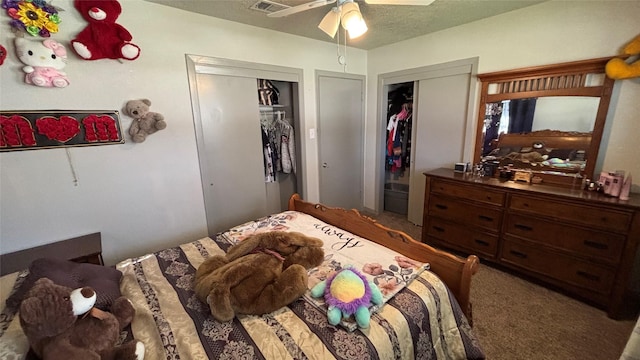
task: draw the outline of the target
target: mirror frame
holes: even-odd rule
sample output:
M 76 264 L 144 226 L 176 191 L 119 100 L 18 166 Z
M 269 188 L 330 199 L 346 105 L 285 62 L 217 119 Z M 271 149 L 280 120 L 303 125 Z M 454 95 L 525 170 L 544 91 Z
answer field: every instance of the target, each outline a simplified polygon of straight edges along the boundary
M 537 97 L 572 96 L 583 96 L 600 98 L 590 144 L 586 166 L 582 176 L 592 179 L 597 159 L 611 97 L 614 80 L 605 75 L 605 65 L 612 57 L 607 57 L 578 61 L 539 66 L 481 74 L 476 75 L 481 82 L 481 87 L 476 134 L 476 141 L 474 155 L 474 162 L 478 163 L 481 159 L 483 140 L 483 132 L 486 104 L 507 100 Z M 602 77 L 601 85 L 591 86 L 589 82 L 593 76 Z M 570 184 L 576 179 L 572 176 L 570 181 L 554 179 L 549 183 Z M 489 93 L 489 87 L 495 88 L 495 92 Z

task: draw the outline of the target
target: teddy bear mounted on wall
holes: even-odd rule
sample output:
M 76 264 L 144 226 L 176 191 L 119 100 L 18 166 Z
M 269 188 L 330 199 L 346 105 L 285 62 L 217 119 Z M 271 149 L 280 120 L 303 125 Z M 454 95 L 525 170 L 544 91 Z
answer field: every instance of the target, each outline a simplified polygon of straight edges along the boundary
M 124 113 L 133 118 L 133 121 L 129 129 L 129 133 L 133 141 L 139 143 L 145 141 L 147 136 L 156 132 L 159 130 L 165 129 L 167 125 L 162 114 L 148 111 L 152 101 L 146 99 L 142 99 L 138 100 L 131 100 L 126 103 Z
M 143 342 L 133 340 L 117 346 L 121 331 L 133 320 L 135 310 L 128 299 L 120 297 L 113 302 L 110 313 L 94 308 L 97 293 L 90 287 L 74 289 L 59 285 L 47 278 L 38 279 L 21 302 L 19 313 L 20 324 L 27 338 L 32 350 L 40 359 L 86 360 L 90 359 L 97 360 L 103 359 L 124 360 L 143 360 L 145 349 Z
M 22 69 L 25 74 L 25 83 L 43 87 L 56 87 L 61 88 L 69 85 L 69 81 L 66 73 L 61 70 L 65 68 L 67 61 L 67 52 L 63 45 L 52 39 L 47 39 L 43 41 L 34 41 L 25 39 L 21 37 L 16 37 L 15 40 L 16 53 L 20 61 L 26 65 Z
M 140 53 L 140 48 L 131 42 L 133 36 L 124 27 L 116 22 L 122 11 L 120 3 L 115 0 L 75 0 L 74 5 L 83 17 L 89 24 L 83 29 L 71 43 L 76 53 L 85 60 L 94 60 L 107 58 L 112 59 L 120 59 L 133 60 L 139 57 Z

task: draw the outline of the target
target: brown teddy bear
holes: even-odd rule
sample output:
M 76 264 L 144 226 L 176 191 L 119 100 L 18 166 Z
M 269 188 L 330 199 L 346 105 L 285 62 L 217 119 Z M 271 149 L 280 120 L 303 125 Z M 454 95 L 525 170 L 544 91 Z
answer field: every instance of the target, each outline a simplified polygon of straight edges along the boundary
M 144 358 L 144 344 L 138 341 L 131 341 L 116 347 L 122 329 L 130 323 L 133 318 L 135 311 L 129 300 L 123 297 L 117 298 L 111 307 L 111 312 L 105 312 L 93 307 L 96 300 L 96 294 L 92 288 L 86 287 L 74 289 L 55 284 L 47 278 L 40 278 L 28 292 L 20 305 L 19 318 L 21 326 L 34 353 L 42 359 L 87 360 L 111 359 L 132 360 L 140 360 Z
M 202 301 L 208 303 L 213 317 L 220 321 L 229 321 L 237 314 L 253 314 L 258 315 L 271 312 L 289 304 L 304 294 L 308 287 L 307 283 L 308 279 L 307 270 L 320 265 L 324 259 L 323 242 L 319 239 L 310 237 L 298 232 L 271 231 L 252 235 L 229 249 L 225 256 L 216 255 L 207 259 L 197 268 L 195 282 L 195 294 Z
M 138 100 L 131 100 L 126 103 L 125 108 L 125 113 L 134 119 L 129 129 L 129 133 L 133 141 L 139 143 L 145 141 L 147 136 L 156 132 L 156 131 L 165 129 L 167 125 L 162 114 L 148 111 L 152 101 L 146 99 L 142 99 Z

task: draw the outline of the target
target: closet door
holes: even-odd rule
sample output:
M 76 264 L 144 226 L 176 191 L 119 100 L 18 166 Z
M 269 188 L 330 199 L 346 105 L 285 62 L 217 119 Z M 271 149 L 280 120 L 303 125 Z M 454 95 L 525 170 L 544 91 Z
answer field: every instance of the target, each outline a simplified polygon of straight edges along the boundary
M 318 72 L 318 128 L 320 171 L 320 202 L 333 207 L 340 207 L 348 209 L 363 209 L 362 190 L 363 159 L 364 83 L 364 78 L 358 75 L 340 74 L 334 74 L 327 72 Z
M 409 200 L 408 209 L 408 221 L 422 226 L 425 183 L 425 177 L 422 172 L 441 167 L 452 168 L 454 163 L 462 161 L 464 153 L 465 132 L 467 128 L 467 113 L 469 97 L 470 73 L 465 73 L 420 80 L 417 89 L 418 104 L 414 109 L 414 133 L 412 147 L 414 159 L 411 167 Z
M 267 215 L 267 201 L 264 171 L 262 141 L 258 107 L 257 78 L 229 76 L 213 74 L 196 74 L 197 92 L 201 120 L 203 143 L 198 149 L 206 154 L 200 154 L 204 193 L 208 230 L 211 235 L 247 221 Z

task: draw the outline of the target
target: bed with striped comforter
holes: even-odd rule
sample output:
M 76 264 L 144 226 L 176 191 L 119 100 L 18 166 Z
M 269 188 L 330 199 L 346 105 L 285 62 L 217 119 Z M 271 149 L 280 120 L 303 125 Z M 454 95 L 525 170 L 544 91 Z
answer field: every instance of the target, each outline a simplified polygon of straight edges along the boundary
M 400 286 L 392 289 L 383 306 L 372 312 L 370 328 L 352 330 L 343 325 L 331 326 L 321 306 L 305 296 L 286 307 L 262 316 L 240 315 L 228 322 L 218 322 L 210 315 L 208 306 L 197 299 L 193 291 L 193 284 L 196 268 L 209 256 L 223 253 L 231 246 L 252 233 L 271 230 L 300 231 L 325 241 L 326 263 L 336 264 L 338 257 L 330 251 L 336 243 L 363 244 L 364 248 L 353 247 L 355 252 L 366 253 L 366 240 L 330 226 L 308 215 L 291 211 L 287 211 L 244 224 L 217 235 L 215 239 L 205 238 L 121 262 L 116 267 L 123 272 L 121 292 L 135 303 L 136 313 L 128 337 L 133 337 L 146 343 L 146 359 L 484 359 L 484 354 L 473 332 L 456 301 L 444 283 L 433 273 L 427 270 L 417 272 Z M 386 264 L 384 259 L 381 267 L 402 271 L 399 267 Z M 396 275 L 386 270 L 387 279 Z

